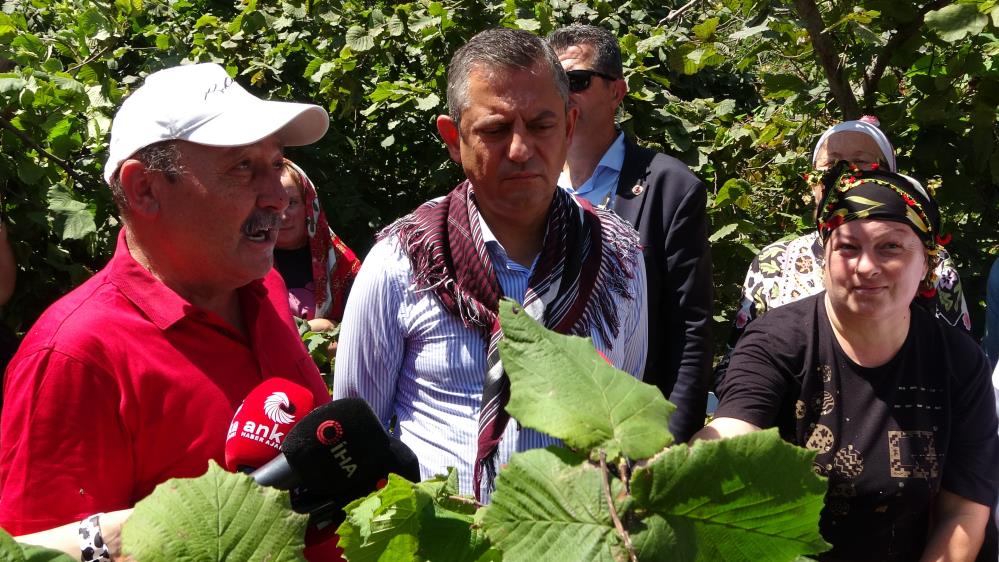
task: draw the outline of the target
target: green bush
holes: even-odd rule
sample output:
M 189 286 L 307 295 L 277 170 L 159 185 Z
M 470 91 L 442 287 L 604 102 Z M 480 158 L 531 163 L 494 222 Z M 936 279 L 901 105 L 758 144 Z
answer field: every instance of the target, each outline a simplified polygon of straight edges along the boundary
M 842 61 L 842 74 L 831 81 L 817 60 L 814 44 L 797 11 L 816 6 L 811 0 L 709 0 L 700 2 L 602 1 L 368 1 L 218 2 L 207 0 L 6 0 L 0 18 L 0 185 L 19 264 L 18 290 L 4 312 L 4 322 L 23 332 L 46 306 L 87 277 L 109 259 L 118 223 L 101 175 L 111 117 L 119 103 L 149 72 L 183 62 L 215 60 L 261 97 L 319 102 L 331 112 L 331 132 L 317 145 L 288 150 L 318 185 L 333 227 L 362 256 L 371 245 L 373 232 L 428 198 L 445 193 L 461 177 L 436 135 L 434 116 L 444 111 L 445 68 L 451 54 L 477 31 L 501 24 L 543 33 L 576 20 L 607 26 L 620 36 L 630 93 L 622 113 L 622 127 L 643 142 L 684 159 L 708 185 L 716 291 L 717 342 L 723 343 L 748 261 L 763 244 L 809 229 L 809 203 L 800 175 L 809 168 L 811 145 L 824 127 L 858 111 L 876 113 L 898 149 L 901 169 L 924 179 L 939 177 L 948 231 L 976 322 L 980 322 L 984 277 L 997 249 L 999 150 L 996 145 L 996 108 L 999 103 L 995 0 L 980 0 L 949 5 L 940 10 L 882 0 L 822 3 L 822 25 Z M 846 82 L 856 105 L 843 110 L 830 86 Z

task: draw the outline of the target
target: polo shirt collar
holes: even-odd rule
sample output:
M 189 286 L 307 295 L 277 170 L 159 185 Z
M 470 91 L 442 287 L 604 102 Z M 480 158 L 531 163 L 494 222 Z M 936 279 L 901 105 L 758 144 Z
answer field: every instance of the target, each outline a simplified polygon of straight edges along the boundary
M 109 265 L 109 279 L 121 292 L 132 303 L 161 330 L 166 330 L 187 316 L 203 317 L 203 310 L 185 299 L 164 284 L 134 259 L 129 250 L 126 238 L 126 229 L 123 225 L 119 233 L 115 253 Z M 237 291 L 248 292 L 246 296 L 259 297 L 266 294 L 266 289 L 263 285 L 263 280 L 255 280 Z

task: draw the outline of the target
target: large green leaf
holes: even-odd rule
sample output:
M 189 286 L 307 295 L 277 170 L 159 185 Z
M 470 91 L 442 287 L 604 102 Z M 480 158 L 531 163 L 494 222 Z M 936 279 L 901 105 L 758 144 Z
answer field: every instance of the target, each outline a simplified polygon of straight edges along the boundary
M 348 46 L 356 52 L 362 52 L 372 49 L 375 45 L 374 38 L 367 30 L 360 26 L 353 26 L 347 30 L 345 39 Z
M 583 456 L 560 448 L 551 447 L 514 454 L 507 466 L 500 471 L 490 505 L 482 510 L 481 521 L 488 538 L 503 552 L 504 561 L 615 561 L 623 554 L 622 542 L 616 531 L 603 492 L 601 471 Z M 621 481 L 612 478 L 611 493 L 614 498 L 621 492 Z
M 963 40 L 967 36 L 980 34 L 988 22 L 988 17 L 979 11 L 977 4 L 951 4 L 940 9 L 928 12 L 925 17 L 926 26 L 935 31 L 944 41 L 955 42 Z
M 420 518 L 422 509 L 430 503 L 429 495 L 418 491 L 409 481 L 390 473 L 387 485 L 377 492 L 348 504 L 345 509 L 348 515 L 337 531 L 340 536 L 338 545 L 344 549 L 345 555 L 351 562 L 409 560 L 415 559 L 419 543 Z
M 798 555 L 821 552 L 829 547 L 818 533 L 818 521 L 826 488 L 825 479 L 816 475 L 811 469 L 814 453 L 783 442 L 775 428 L 734 438 L 696 443 L 692 448 L 682 445 L 668 449 L 634 472 L 631 482 L 631 489 L 637 506 L 664 518 L 682 543 L 697 544 L 697 560 L 717 562 L 767 560 L 771 561 L 794 560 Z
M 340 537 L 339 545 L 351 562 L 429 560 L 437 562 L 498 562 L 500 558 L 481 531 L 472 528 L 474 507 L 466 502 L 453 499 L 457 494 L 457 473 L 451 468 L 447 477 L 440 477 L 416 484 L 391 474 L 385 487 L 367 497 L 356 500 L 344 509 L 349 514 L 338 530 Z
M 532 319 L 514 301 L 504 300 L 500 305 L 500 318 L 504 335 L 499 348 L 504 367 L 511 383 L 511 397 L 507 411 L 522 424 L 559 438 L 572 447 L 580 449 L 604 449 L 612 459 L 620 454 L 637 459 L 650 457 L 673 441 L 666 424 L 675 407 L 665 400 L 657 388 L 639 381 L 612 366 L 598 354 L 590 340 L 551 332 Z
M 434 478 L 414 485 L 420 489 L 431 495 L 433 499 L 433 517 L 424 518 L 421 528 L 420 556 L 424 559 L 439 562 L 499 562 L 502 558 L 500 552 L 492 547 L 486 535 L 481 529 L 472 526 L 477 505 L 468 498 L 459 497 L 458 472 L 449 466 L 447 476 Z
M 62 235 L 63 240 L 77 239 L 81 239 L 93 232 L 97 229 L 93 214 L 87 210 L 83 210 L 70 213 L 67 213 Z
M 52 212 L 69 214 L 83 210 L 87 208 L 87 204 L 73 199 L 71 195 L 58 186 L 52 186 L 48 192 L 48 207 Z
M 123 528 L 123 551 L 137 560 L 147 562 L 188 560 L 193 561 L 241 561 L 254 560 L 283 561 L 301 561 L 307 516 L 292 512 L 288 493 L 257 485 L 248 475 L 228 473 L 211 460 L 207 473 L 195 479 L 173 479 L 159 485 L 152 494 L 138 503 Z
M 62 235 L 63 240 L 81 239 L 97 230 L 93 212 L 88 209 L 85 203 L 73 199 L 71 195 L 58 186 L 54 186 L 49 189 L 48 195 L 49 199 L 49 210 L 65 216 L 65 220 Z

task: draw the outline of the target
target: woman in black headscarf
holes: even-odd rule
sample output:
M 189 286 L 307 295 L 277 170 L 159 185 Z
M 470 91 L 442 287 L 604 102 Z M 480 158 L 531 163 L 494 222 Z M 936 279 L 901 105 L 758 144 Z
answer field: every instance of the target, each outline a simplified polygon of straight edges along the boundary
M 999 463 L 996 410 L 992 400 L 989 363 L 972 339 L 912 302 L 919 291 L 930 287 L 939 246 L 939 214 L 934 200 L 916 181 L 892 172 L 849 170 L 844 163 L 826 175 L 816 224 L 823 243 L 825 292 L 775 309 L 750 325 L 734 351 L 727 376 L 718 391 L 721 401 L 714 419 L 694 440 L 727 437 L 776 426 L 785 440 L 816 452 L 814 470 L 830 479 L 820 526 L 824 538 L 834 546 L 821 560 L 975 560 L 996 494 L 995 468 Z

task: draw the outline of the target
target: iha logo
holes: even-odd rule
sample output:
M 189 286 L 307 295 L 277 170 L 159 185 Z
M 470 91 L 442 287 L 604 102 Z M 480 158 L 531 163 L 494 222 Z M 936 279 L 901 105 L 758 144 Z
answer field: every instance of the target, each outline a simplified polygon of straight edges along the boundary
M 321 423 L 316 430 L 316 437 L 323 445 L 336 445 L 343 437 L 343 430 L 341 424 L 334 420 L 328 420 Z
M 294 413 L 296 408 L 291 403 L 285 392 L 274 392 L 264 400 L 264 411 L 268 418 L 277 423 L 288 424 L 294 422 L 295 418 Z
M 348 478 L 352 477 L 357 468 L 347 449 L 347 442 L 343 439 L 344 435 L 343 429 L 340 423 L 334 420 L 328 420 L 321 423 L 316 430 L 316 437 L 321 443 L 330 447 L 329 451 L 338 462 L 340 467 L 346 472 Z

